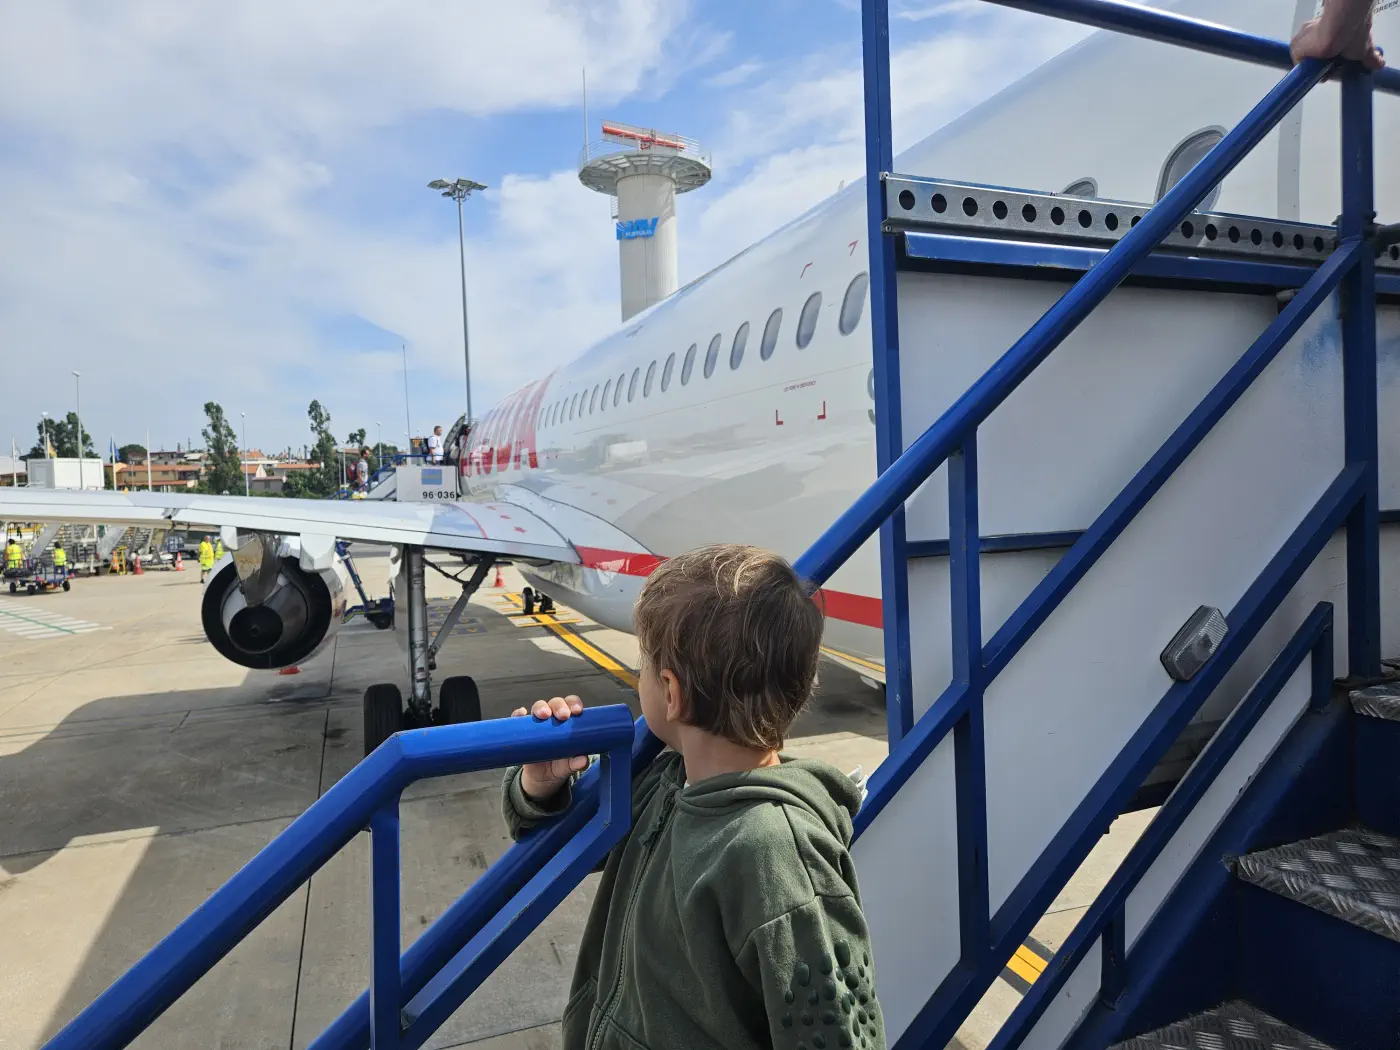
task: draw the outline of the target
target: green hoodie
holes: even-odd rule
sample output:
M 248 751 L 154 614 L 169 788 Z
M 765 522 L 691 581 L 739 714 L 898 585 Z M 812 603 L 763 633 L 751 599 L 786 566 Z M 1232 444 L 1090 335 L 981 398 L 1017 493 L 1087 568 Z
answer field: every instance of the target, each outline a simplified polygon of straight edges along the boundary
M 848 846 L 861 792 L 852 780 L 824 762 L 783 758 L 781 765 L 714 777 L 686 787 L 682 757 L 667 750 L 633 784 L 633 828 L 607 859 L 582 941 L 562 1028 L 565 1050 L 687 1050 L 691 1048 L 829 1050 L 884 1048 L 883 1023 L 875 1001 L 869 938 Z M 503 810 L 513 838 L 568 807 L 569 787 L 544 807 L 524 796 L 517 767 L 506 772 Z

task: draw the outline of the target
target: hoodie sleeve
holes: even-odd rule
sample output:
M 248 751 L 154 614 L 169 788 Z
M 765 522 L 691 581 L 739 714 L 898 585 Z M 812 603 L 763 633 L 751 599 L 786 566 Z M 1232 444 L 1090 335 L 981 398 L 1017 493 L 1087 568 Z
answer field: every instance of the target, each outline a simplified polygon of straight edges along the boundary
M 764 1002 L 771 1045 L 777 1050 L 797 1050 L 798 1046 L 815 1050 L 885 1050 L 883 1019 L 876 1002 L 868 928 L 856 897 L 845 895 L 835 897 L 819 896 L 757 928 L 748 936 L 739 955 L 739 965 Z
M 516 765 L 506 770 L 502 785 L 503 815 L 511 838 L 516 841 L 525 833 L 567 810 L 571 804 L 573 787 L 581 773 L 572 774 L 554 797 L 542 803 L 529 798 L 524 792 L 520 780 L 521 766 Z M 661 753 L 646 770 L 635 777 L 632 788 L 632 819 L 634 825 L 638 815 L 652 797 L 659 785 L 665 772 L 679 761 L 679 756 L 668 750 Z

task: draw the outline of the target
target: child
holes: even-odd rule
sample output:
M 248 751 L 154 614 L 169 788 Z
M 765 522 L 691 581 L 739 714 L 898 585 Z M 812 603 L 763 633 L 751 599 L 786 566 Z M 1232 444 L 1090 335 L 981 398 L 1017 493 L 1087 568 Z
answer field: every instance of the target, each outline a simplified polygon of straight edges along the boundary
M 780 756 L 778 748 L 815 684 L 823 616 L 790 566 L 776 555 L 751 547 L 716 544 L 666 561 L 648 578 L 636 605 L 636 628 L 641 651 L 640 704 L 650 729 L 669 747 L 633 784 L 633 824 L 628 836 L 609 854 L 584 934 L 562 1029 L 565 1050 L 686 1050 L 690 1048 L 823 1050 L 884 1048 L 883 1022 L 876 1001 L 869 939 L 848 847 L 861 792 L 852 780 L 824 762 Z M 504 783 L 504 811 L 513 838 L 568 808 L 572 781 L 588 764 L 580 757 L 510 769 Z M 566 720 L 584 710 L 577 695 L 536 702 L 533 717 Z

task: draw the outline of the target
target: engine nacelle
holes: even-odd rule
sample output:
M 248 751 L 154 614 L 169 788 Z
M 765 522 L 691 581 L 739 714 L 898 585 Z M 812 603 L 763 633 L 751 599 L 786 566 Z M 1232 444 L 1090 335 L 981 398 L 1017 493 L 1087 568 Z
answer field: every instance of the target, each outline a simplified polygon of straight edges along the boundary
M 303 663 L 321 651 L 332 638 L 345 617 L 349 581 L 342 558 L 335 556 L 329 568 L 310 572 L 301 567 L 296 540 L 284 541 L 277 553 L 278 575 L 267 597 L 257 604 L 249 605 L 232 555 L 227 555 L 213 569 L 205 586 L 201 614 L 206 637 L 223 656 L 239 665 L 254 669 L 276 669 Z

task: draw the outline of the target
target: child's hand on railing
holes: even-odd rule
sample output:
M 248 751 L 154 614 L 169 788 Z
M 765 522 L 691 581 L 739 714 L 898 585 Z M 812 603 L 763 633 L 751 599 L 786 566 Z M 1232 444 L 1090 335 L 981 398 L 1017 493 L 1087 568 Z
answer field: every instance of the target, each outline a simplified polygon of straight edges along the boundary
M 1303 24 L 1293 38 L 1290 50 L 1295 63 L 1307 58 L 1328 59 L 1340 57 L 1361 62 L 1368 69 L 1375 70 L 1384 67 L 1384 59 L 1374 44 L 1371 30 L 1372 6 L 1371 0 L 1326 0 L 1321 15 Z
M 587 756 L 574 757 L 527 764 L 522 767 L 520 781 L 522 789 L 527 796 L 539 803 L 552 797 L 573 774 L 587 768 L 589 763 Z M 529 715 L 540 721 L 552 718 L 562 723 L 583 712 L 584 706 L 579 696 L 572 695 L 537 701 L 529 711 L 523 706 L 512 712 L 512 717 L 523 717 Z

